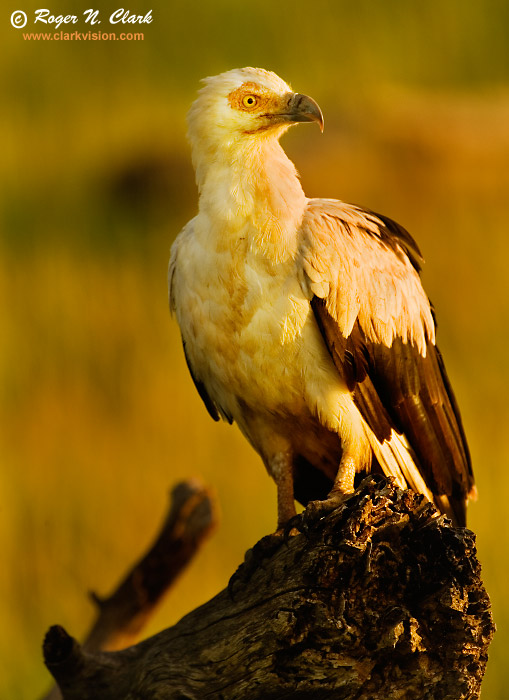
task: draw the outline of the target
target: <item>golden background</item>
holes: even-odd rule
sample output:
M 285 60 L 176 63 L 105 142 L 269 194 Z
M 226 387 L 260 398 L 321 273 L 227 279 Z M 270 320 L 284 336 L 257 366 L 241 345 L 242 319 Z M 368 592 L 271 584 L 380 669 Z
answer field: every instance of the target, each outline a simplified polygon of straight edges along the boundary
M 48 31 L 43 25 L 11 28 L 8 9 L 1 16 L 0 192 L 0 456 L 0 698 L 36 698 L 50 682 L 39 650 L 46 628 L 57 622 L 78 638 L 83 635 L 94 611 L 85 594 L 90 588 L 106 595 L 151 539 L 165 510 L 168 489 L 179 479 L 198 474 L 216 489 L 222 510 L 221 525 L 154 617 L 147 634 L 169 625 L 224 587 L 248 547 L 276 526 L 275 489 L 258 459 L 234 427 L 213 424 L 203 407 L 185 367 L 178 331 L 167 309 L 166 266 L 172 239 L 195 212 L 197 200 L 185 131 L 185 115 L 202 77 L 247 64 L 275 70 L 298 91 L 315 97 L 325 114 L 325 134 L 312 126 L 298 126 L 283 141 L 299 168 L 307 196 L 330 196 L 362 204 L 398 220 L 415 236 L 427 261 L 422 278 L 438 313 L 438 338 L 469 437 L 480 496 L 468 512 L 498 626 L 482 695 L 488 700 L 506 699 L 506 658 L 509 647 L 508 563 L 509 419 L 507 388 L 509 209 L 509 3 L 496 1 L 320 0 L 288 3 L 260 0 L 250 5 L 229 0 L 205 2 L 174 1 L 126 8 L 143 15 L 152 8 L 153 24 L 112 29 L 145 32 L 145 41 L 23 41 L 23 31 Z M 62 0 L 50 8 L 54 14 L 81 14 L 87 8 Z M 111 30 L 106 20 L 117 5 L 103 7 L 101 29 Z M 41 3 L 19 4 L 29 16 Z M 89 30 L 82 22 L 63 31 Z

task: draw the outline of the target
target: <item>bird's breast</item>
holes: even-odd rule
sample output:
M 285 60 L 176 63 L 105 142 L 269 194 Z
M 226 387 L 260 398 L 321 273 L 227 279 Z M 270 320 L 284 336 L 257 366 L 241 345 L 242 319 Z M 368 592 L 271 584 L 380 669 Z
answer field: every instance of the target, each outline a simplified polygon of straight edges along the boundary
M 251 247 L 249 233 L 240 231 L 226 243 L 212 245 L 198 238 L 188 237 L 179 250 L 175 283 L 176 312 L 193 372 L 205 385 L 211 398 L 236 419 L 239 404 L 262 408 L 266 412 L 297 411 L 305 404 L 305 384 L 314 368 L 324 364 L 324 346 L 312 314 L 311 307 L 300 286 L 293 259 L 275 263 Z

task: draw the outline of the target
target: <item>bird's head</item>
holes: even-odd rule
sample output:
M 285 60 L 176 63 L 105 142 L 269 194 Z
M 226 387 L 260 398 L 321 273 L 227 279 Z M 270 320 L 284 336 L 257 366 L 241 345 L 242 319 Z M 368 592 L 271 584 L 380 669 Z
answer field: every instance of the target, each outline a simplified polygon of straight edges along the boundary
M 193 146 L 203 147 L 207 149 L 233 145 L 245 141 L 246 137 L 267 136 L 277 138 L 293 124 L 301 122 L 317 122 L 323 132 L 323 116 L 319 106 L 312 98 L 292 91 L 289 85 L 274 73 L 261 69 L 247 67 L 242 69 L 235 69 L 204 80 L 205 85 L 201 90 L 188 115 L 189 131 L 189 138 Z

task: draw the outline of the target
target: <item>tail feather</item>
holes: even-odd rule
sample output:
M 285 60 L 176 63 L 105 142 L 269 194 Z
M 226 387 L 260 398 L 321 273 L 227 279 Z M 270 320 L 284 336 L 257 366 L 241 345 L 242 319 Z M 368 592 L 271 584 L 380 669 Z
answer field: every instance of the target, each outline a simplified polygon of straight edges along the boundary
M 443 513 L 452 520 L 455 525 L 465 526 L 464 502 L 456 502 L 444 494 L 434 494 L 427 485 L 418 467 L 412 450 L 405 436 L 397 433 L 393 429 L 390 439 L 380 442 L 372 432 L 368 437 L 375 457 L 385 475 L 394 478 L 400 488 L 410 488 L 416 492 L 422 494 Z

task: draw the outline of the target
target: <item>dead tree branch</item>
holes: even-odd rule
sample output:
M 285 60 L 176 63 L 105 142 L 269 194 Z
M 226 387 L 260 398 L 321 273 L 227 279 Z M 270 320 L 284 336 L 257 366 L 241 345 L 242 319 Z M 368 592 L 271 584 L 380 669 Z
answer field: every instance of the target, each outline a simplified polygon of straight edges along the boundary
M 128 574 L 112 595 L 107 598 L 99 598 L 94 592 L 90 595 L 99 607 L 99 614 L 84 644 L 87 651 L 125 648 L 137 637 L 159 601 L 192 559 L 203 542 L 210 534 L 216 523 L 216 517 L 209 491 L 195 481 L 179 483 L 171 492 L 170 509 L 159 534 L 150 549 Z
M 134 642 L 161 599 L 195 555 L 203 542 L 211 533 L 217 523 L 217 512 L 210 491 L 194 480 L 178 483 L 172 490 L 168 513 L 155 540 L 144 556 L 136 563 L 110 597 L 101 598 L 95 593 L 90 594 L 98 609 L 97 616 L 83 644 L 83 649 L 89 652 L 124 648 Z M 57 687 L 53 688 L 44 700 L 57 700 L 62 697 Z
M 210 697 L 225 700 L 318 699 L 392 700 L 415 697 L 424 700 L 478 699 L 490 641 L 494 631 L 489 599 L 481 581 L 473 532 L 451 527 L 422 496 L 398 489 L 384 480 L 369 477 L 345 504 L 317 522 L 301 521 L 302 534 L 290 538 L 287 545 L 267 537 L 258 544 L 236 576 L 232 594 L 226 590 L 170 628 L 124 651 L 94 654 L 80 647 L 61 627 L 49 630 L 44 645 L 45 662 L 61 687 L 65 700 L 205 700 Z

